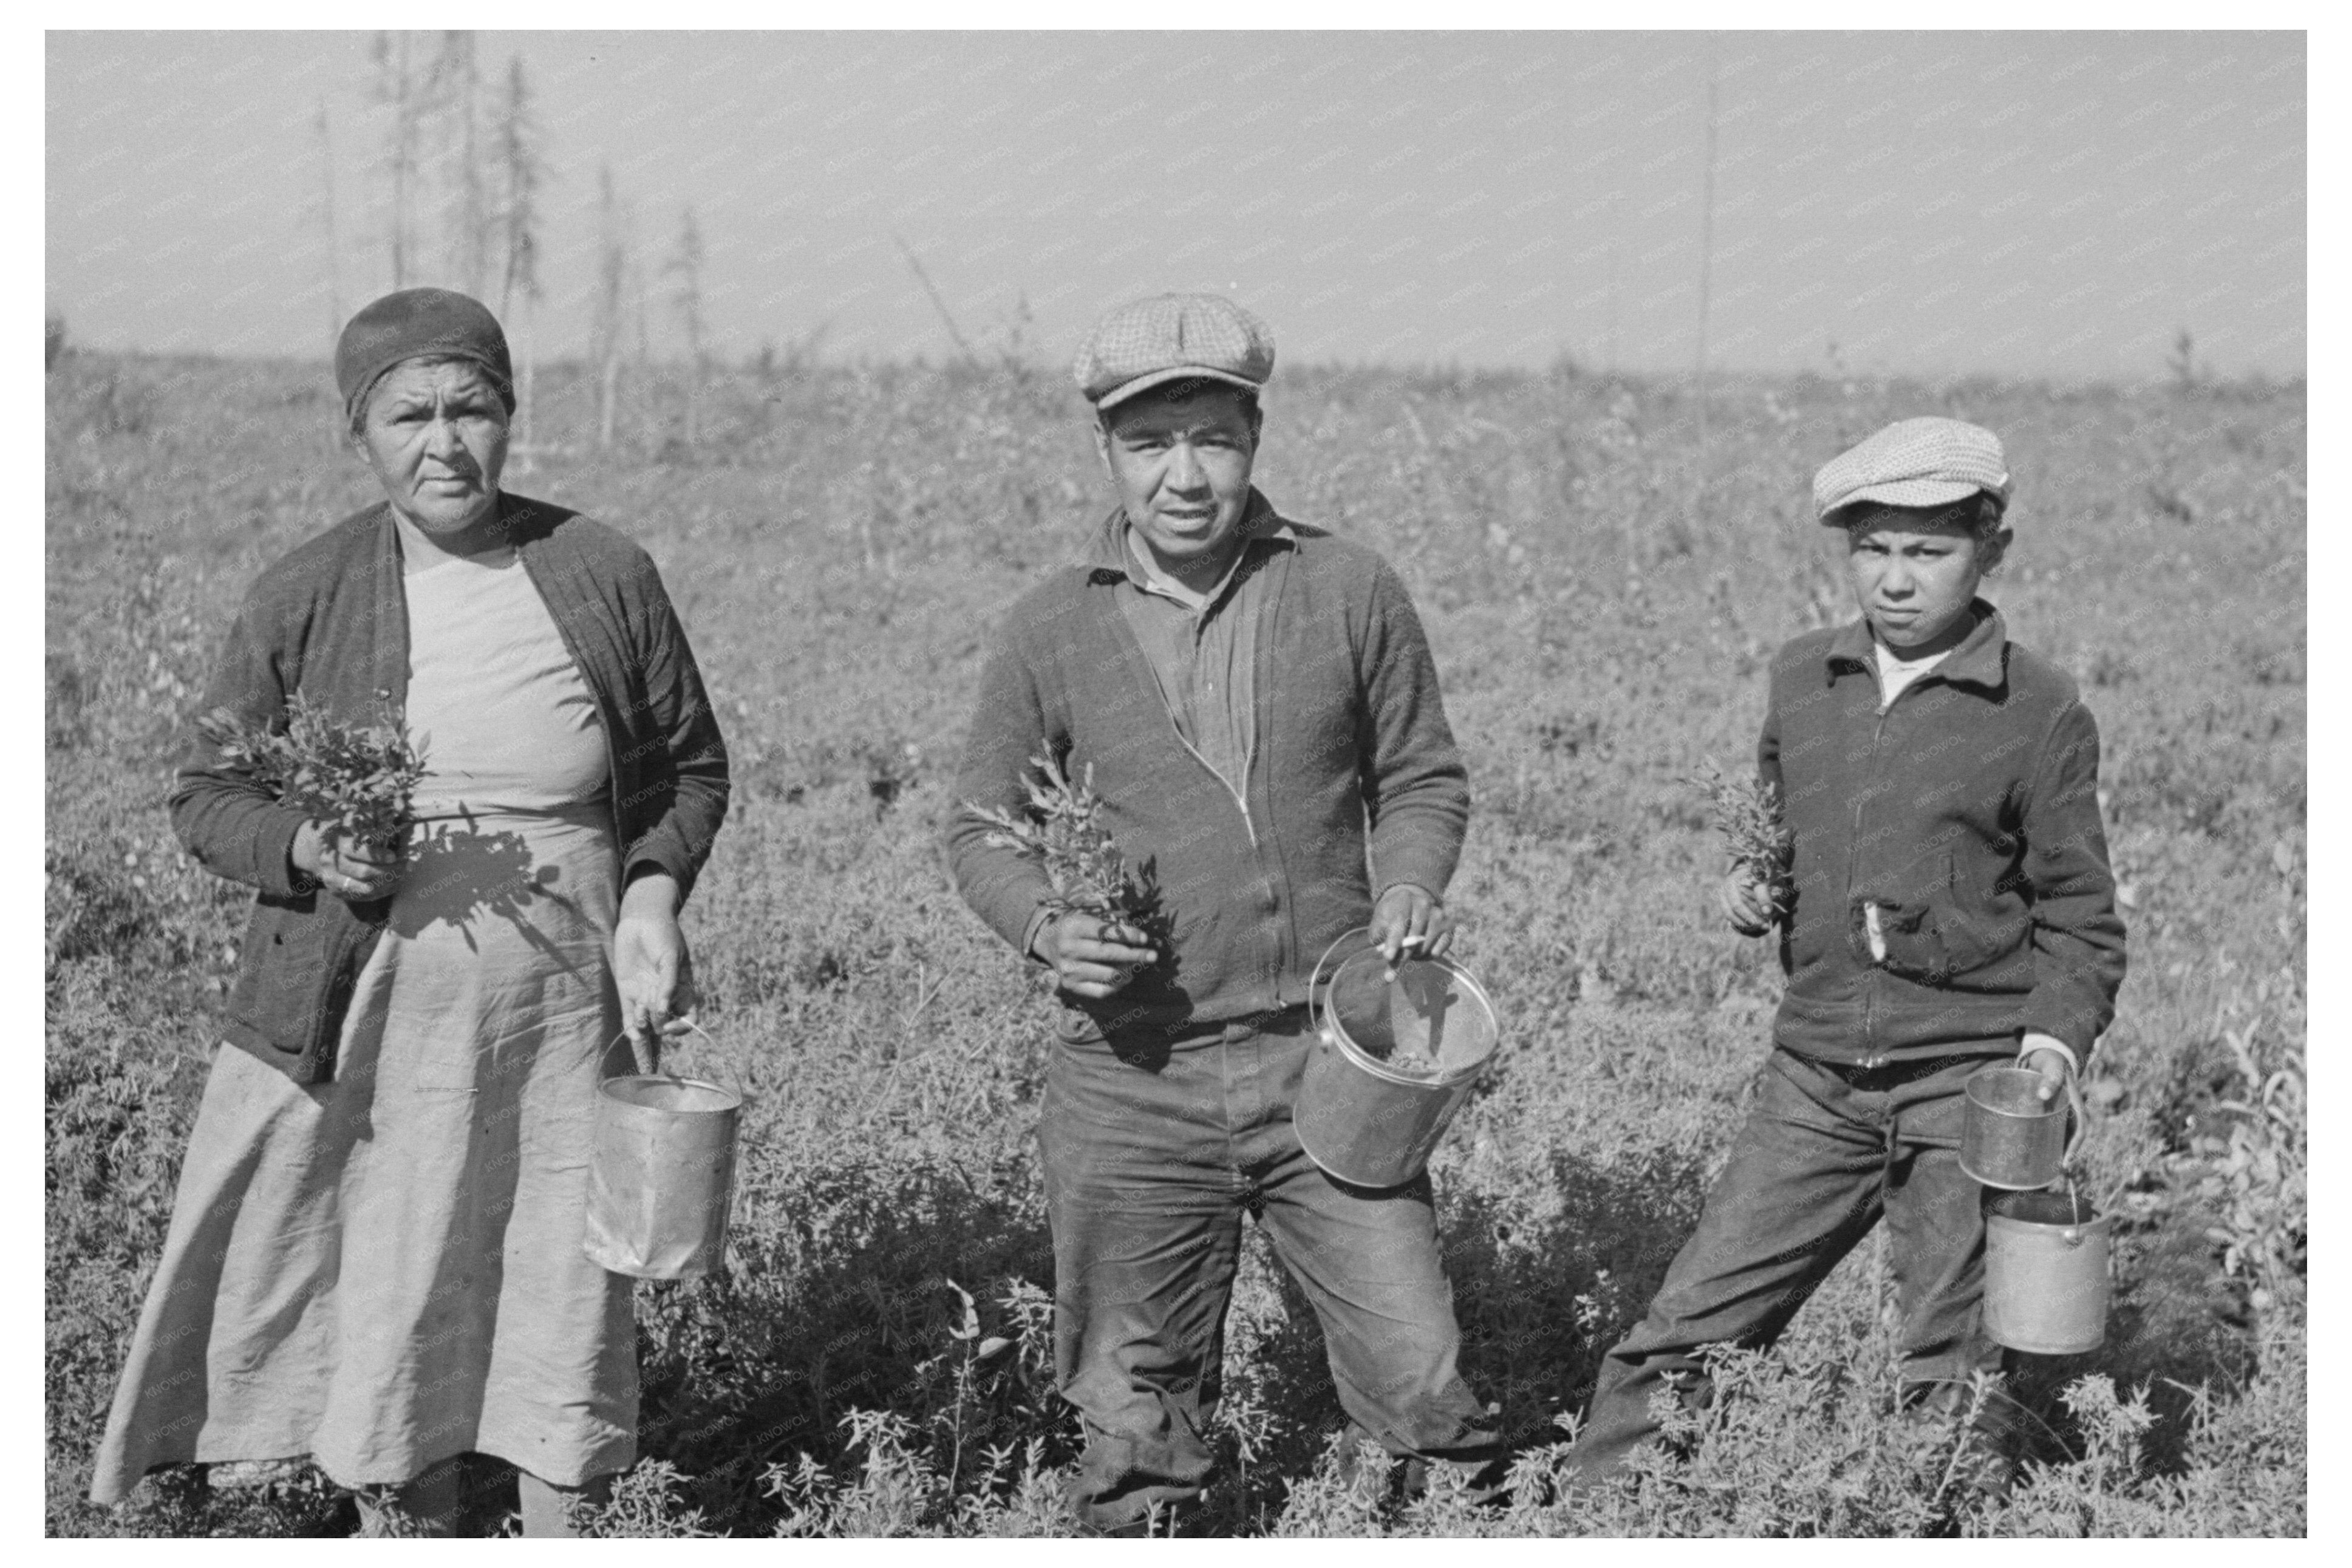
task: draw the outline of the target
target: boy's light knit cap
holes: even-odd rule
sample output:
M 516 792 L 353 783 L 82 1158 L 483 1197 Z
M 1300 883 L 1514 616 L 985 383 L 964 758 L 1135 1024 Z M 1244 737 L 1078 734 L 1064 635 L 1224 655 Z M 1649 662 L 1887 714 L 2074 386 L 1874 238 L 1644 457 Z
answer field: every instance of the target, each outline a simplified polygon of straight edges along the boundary
M 2006 506 L 2011 480 L 2000 439 L 1984 427 L 1948 417 L 1923 416 L 1887 426 L 1823 465 L 1813 478 L 1813 497 L 1819 519 L 1826 523 L 1843 508 L 1864 501 L 1902 507 L 1940 506 L 1957 502 L 1982 490 Z
M 1270 376 L 1276 356 L 1272 334 L 1263 321 L 1225 298 L 1211 294 L 1167 294 L 1136 300 L 1109 311 L 1095 327 L 1076 357 L 1072 376 L 1089 401 L 1104 410 L 1150 388 L 1180 378 L 1209 378 L 1256 392 Z

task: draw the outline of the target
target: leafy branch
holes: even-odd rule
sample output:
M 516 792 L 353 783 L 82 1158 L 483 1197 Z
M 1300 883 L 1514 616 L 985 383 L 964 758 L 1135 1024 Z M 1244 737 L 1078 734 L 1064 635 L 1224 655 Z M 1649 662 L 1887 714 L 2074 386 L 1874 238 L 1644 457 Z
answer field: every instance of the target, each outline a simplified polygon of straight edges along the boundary
M 299 691 L 288 704 L 285 730 L 254 724 L 220 707 L 196 720 L 197 732 L 217 749 L 222 764 L 249 776 L 287 805 L 303 812 L 345 837 L 379 848 L 399 848 L 414 819 L 414 793 L 425 772 L 423 755 L 411 742 L 400 721 L 386 709 L 373 725 L 345 724 Z
M 1727 776 L 1710 758 L 1704 760 L 1690 780 L 1707 795 L 1713 825 L 1725 839 L 1733 869 L 1744 872 L 1764 889 L 1775 912 L 1785 915 L 1792 905 L 1793 835 L 1784 823 L 1777 795 L 1753 775 Z
M 967 815 L 992 826 L 983 842 L 1013 851 L 1039 864 L 1051 888 L 1045 905 L 1053 914 L 1082 913 L 1103 921 L 1130 924 L 1150 931 L 1158 915 L 1158 900 L 1147 875 L 1130 869 L 1110 832 L 1100 822 L 1105 801 L 1093 791 L 1091 763 L 1075 782 L 1048 747 L 1029 761 L 1042 777 L 1023 777 L 1028 803 L 1021 811 L 986 807 L 967 800 L 962 806 Z

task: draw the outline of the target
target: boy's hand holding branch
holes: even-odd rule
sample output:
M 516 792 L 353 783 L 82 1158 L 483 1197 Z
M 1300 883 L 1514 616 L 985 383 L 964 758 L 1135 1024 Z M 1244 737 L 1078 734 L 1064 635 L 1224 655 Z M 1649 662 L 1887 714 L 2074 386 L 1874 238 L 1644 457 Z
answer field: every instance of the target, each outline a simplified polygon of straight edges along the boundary
M 1731 865 L 1718 890 L 1718 903 L 1727 921 L 1745 937 L 1765 935 L 1789 910 L 1788 880 L 1794 843 L 1782 817 L 1777 796 L 1756 778 L 1727 776 L 1708 758 L 1691 780 L 1706 793 L 1716 828 L 1724 836 Z
M 1751 870 L 1737 867 L 1726 874 L 1718 889 L 1718 904 L 1726 918 L 1742 936 L 1760 937 L 1769 931 L 1778 916 L 1769 886 Z

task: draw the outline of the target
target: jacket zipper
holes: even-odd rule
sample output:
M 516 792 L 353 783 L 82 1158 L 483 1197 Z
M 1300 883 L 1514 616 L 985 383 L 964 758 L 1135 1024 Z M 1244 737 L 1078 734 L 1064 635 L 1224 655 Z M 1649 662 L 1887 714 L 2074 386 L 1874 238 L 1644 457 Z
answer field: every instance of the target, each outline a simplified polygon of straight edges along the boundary
M 1151 675 L 1152 689 L 1160 697 L 1162 711 L 1172 733 L 1185 751 L 1223 787 L 1243 816 L 1246 834 L 1254 852 L 1259 847 L 1254 820 L 1245 795 L 1247 780 L 1244 779 L 1240 789 L 1208 762 L 1205 757 L 1182 732 L 1165 688 L 1160 681 L 1147 655 L 1142 655 L 1143 661 Z M 1195 646 L 1200 637 L 1197 620 L 1192 631 Z M 1139 656 L 1141 652 L 1139 642 L 1136 647 Z M 1134 640 L 1132 631 L 1129 627 L 1129 639 Z M 1249 759 L 1244 758 L 1244 766 L 1248 766 Z
M 1864 1056 L 1863 1066 L 1866 1068 L 1876 1066 L 1874 1045 L 1874 1003 L 1881 972 L 1874 957 L 1869 966 L 1864 986 L 1864 1007 L 1863 1035 Z M 1856 800 L 1854 829 L 1849 860 L 1849 900 L 1856 879 L 1855 874 L 1861 850 L 1865 805 L 1870 794 L 1867 790 Z M 1878 752 L 1888 706 L 1880 708 L 1874 724 L 1866 778 L 1874 789 L 1877 783 Z
M 1200 766 L 1219 781 L 1240 811 L 1260 886 L 1270 890 L 1273 883 L 1264 864 L 1264 847 L 1256 833 L 1254 816 L 1246 798 L 1247 778 L 1245 773 L 1239 789 L 1211 763 L 1183 733 L 1155 671 L 1152 684 L 1161 698 L 1161 706 L 1171 733 Z M 1282 943 L 1277 932 L 1276 954 L 1268 973 L 1268 981 L 1277 992 L 1283 963 Z M 1250 755 L 1243 759 L 1245 770 L 1254 763 L 1255 745 Z
M 1222 784 L 1241 812 L 1251 846 L 1255 853 L 1258 847 L 1252 813 L 1242 793 L 1205 759 L 1175 724 L 1171 713 L 1170 719 L 1171 731 L 1190 755 Z M 1167 710 L 1163 697 L 1163 712 Z
M 1870 963 L 1864 987 L 1864 1007 L 1863 1034 L 1864 1056 L 1861 1066 L 1867 1070 L 1882 1065 L 1883 1059 L 1874 1047 L 1874 1004 L 1882 973 L 1881 961 L 1874 956 Z M 1876 784 L 1880 746 L 1888 717 L 1895 703 L 1932 677 L 1933 671 L 1924 671 L 1877 705 L 1866 775 L 1871 785 Z M 1867 790 L 1856 800 L 1853 834 L 1849 855 L 1848 895 L 1850 909 L 1860 853 Z M 1865 668 L 1875 689 L 1883 689 L 1875 666 Z

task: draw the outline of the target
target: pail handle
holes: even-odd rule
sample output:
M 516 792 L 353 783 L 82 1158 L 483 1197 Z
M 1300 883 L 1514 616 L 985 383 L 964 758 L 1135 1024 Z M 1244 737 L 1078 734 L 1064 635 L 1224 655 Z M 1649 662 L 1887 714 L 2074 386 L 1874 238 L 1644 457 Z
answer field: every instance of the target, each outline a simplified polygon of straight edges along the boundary
M 740 1100 L 748 1102 L 749 1095 L 739 1072 L 732 1064 L 721 1060 L 727 1070 L 727 1080 L 720 1086 L 731 1089 Z M 689 1030 L 699 1035 L 717 1050 L 720 1042 L 696 1020 L 687 1018 L 682 1020 Z M 635 1056 L 635 1044 L 625 1028 L 611 1044 L 616 1045 L 625 1040 L 630 1040 L 633 1056 Z M 642 1075 L 666 1078 L 673 1081 L 683 1081 L 674 1069 L 655 1074 Z M 642 1058 L 638 1058 L 635 1065 L 642 1065 Z
M 2069 1111 L 2074 1125 L 2062 1158 L 2062 1169 L 2071 1171 L 2075 1164 L 2088 1131 L 2087 1113 L 2075 1070 L 2070 1069 L 2063 1077 L 2069 1105 Z
M 1317 990 L 1320 984 L 1324 969 L 1333 954 L 1351 937 L 1360 933 L 1369 935 L 1371 930 L 1369 924 L 1354 926 L 1345 931 L 1328 947 L 1315 967 L 1310 978 L 1307 999 L 1310 1010 L 1314 1005 Z M 1407 949 L 1425 945 L 1423 938 L 1406 937 L 1403 946 Z
M 2063 1238 L 2069 1247 L 2080 1246 L 2084 1226 L 2088 1223 L 2084 1217 L 2084 1206 L 2072 1172 L 2070 1168 L 2063 1173 L 2070 1221 L 2063 1235 Z
M 1307 997 L 1307 1003 L 1310 1010 L 1314 1007 L 1318 988 L 1321 984 L 1323 972 L 1334 952 L 1351 937 L 1360 933 L 1369 935 L 1371 928 L 1367 924 L 1349 928 L 1329 945 L 1318 960 L 1310 977 Z

